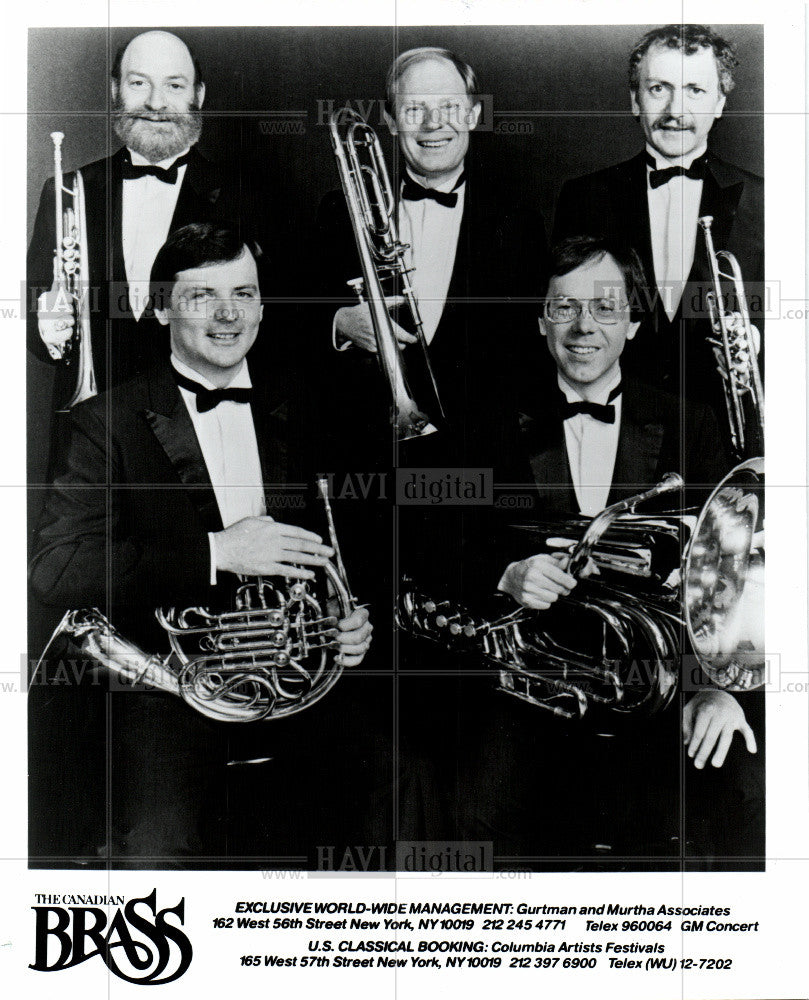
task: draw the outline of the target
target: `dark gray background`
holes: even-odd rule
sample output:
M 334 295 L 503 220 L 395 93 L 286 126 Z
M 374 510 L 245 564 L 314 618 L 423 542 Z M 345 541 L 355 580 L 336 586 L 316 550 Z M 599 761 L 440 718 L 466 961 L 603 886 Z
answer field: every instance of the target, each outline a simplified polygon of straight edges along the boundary
M 305 238 L 322 194 L 339 186 L 325 124 L 318 121 L 318 101 L 381 98 L 387 67 L 398 52 L 417 45 L 441 45 L 451 48 L 476 69 L 482 93 L 493 95 L 494 124 L 504 121 L 530 122 L 532 134 L 476 134 L 472 140 L 490 170 L 498 172 L 528 204 L 540 208 L 549 228 L 560 184 L 566 179 L 632 156 L 640 147 L 640 129 L 630 114 L 626 63 L 633 44 L 651 25 L 621 26 L 377 27 L 280 28 L 246 27 L 172 29 L 193 47 L 201 61 L 208 88 L 202 150 L 215 159 L 245 158 L 265 174 L 299 222 L 292 240 Z M 107 118 L 109 64 L 118 46 L 145 29 L 31 29 L 29 51 L 29 233 L 42 183 L 52 171 L 51 131 L 58 129 L 66 133 L 64 152 L 66 170 L 98 158 L 119 147 Z M 757 25 L 712 25 L 736 45 L 741 63 L 724 117 L 714 126 L 711 142 L 718 155 L 757 173 L 763 173 L 763 28 Z M 265 134 L 260 122 L 300 122 L 303 134 Z M 376 112 L 371 120 L 389 150 L 389 142 Z M 278 112 L 306 112 L 285 117 Z

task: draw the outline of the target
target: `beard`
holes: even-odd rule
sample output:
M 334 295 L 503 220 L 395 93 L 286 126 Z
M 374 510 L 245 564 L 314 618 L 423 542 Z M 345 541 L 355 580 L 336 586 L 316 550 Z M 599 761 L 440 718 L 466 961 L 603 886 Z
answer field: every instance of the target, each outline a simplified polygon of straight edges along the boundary
M 117 136 L 126 146 L 144 157 L 152 164 L 175 156 L 198 141 L 202 130 L 202 119 L 200 107 L 196 102 L 192 102 L 187 113 L 165 112 L 148 112 L 144 108 L 126 110 L 119 98 L 113 101 L 114 129 Z

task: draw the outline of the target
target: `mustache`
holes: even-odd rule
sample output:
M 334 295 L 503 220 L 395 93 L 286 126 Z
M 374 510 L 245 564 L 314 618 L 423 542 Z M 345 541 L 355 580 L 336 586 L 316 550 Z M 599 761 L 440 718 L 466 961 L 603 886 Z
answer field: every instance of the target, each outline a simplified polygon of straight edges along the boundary
M 655 120 L 652 125 L 653 130 L 674 125 L 683 130 L 693 130 L 694 127 L 692 123 L 683 120 L 677 116 L 665 115 Z

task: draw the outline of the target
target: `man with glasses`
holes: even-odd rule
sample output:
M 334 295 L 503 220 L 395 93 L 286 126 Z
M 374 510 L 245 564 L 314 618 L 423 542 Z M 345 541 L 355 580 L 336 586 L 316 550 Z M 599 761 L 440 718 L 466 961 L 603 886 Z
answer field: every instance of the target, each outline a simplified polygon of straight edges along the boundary
M 664 857 L 679 853 L 681 810 L 687 807 L 684 850 L 691 854 L 756 854 L 764 840 L 756 789 L 763 780 L 755 758 L 756 740 L 739 700 L 724 690 L 700 689 L 679 713 L 673 706 L 648 725 L 639 723 L 607 741 L 586 726 L 570 727 L 546 713 L 529 717 L 511 704 L 485 710 L 489 732 L 470 731 L 463 739 L 465 755 L 459 836 L 476 839 L 483 828 L 495 842 L 494 854 L 548 855 L 615 854 Z M 639 330 L 644 277 L 636 253 L 612 239 L 576 236 L 551 249 L 551 276 L 544 293 L 539 325 L 556 370 L 544 386 L 534 372 L 527 372 L 522 386 L 515 386 L 515 404 L 510 415 L 513 454 L 495 474 L 499 486 L 525 486 L 534 508 L 520 510 L 526 521 L 551 515 L 595 515 L 606 506 L 656 485 L 666 472 L 680 472 L 688 486 L 688 502 L 704 500 L 725 468 L 715 419 L 708 407 L 686 404 L 621 372 L 623 351 Z M 502 532 L 493 546 L 490 532 L 478 547 L 488 549 L 489 572 L 478 566 L 475 573 L 525 607 L 546 611 L 561 598 L 575 592 L 578 580 L 567 572 L 567 555 L 545 552 L 525 556 L 527 535 Z M 680 745 L 696 767 L 687 769 L 685 800 L 678 793 Z

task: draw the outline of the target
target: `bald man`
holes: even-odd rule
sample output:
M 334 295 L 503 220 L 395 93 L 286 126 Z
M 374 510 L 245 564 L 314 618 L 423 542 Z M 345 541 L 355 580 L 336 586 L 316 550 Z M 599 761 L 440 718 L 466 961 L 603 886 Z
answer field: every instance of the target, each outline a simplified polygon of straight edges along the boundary
M 262 243 L 255 202 L 249 193 L 251 186 L 204 157 L 196 147 L 202 131 L 201 111 L 206 91 L 199 62 L 181 38 L 167 31 L 147 31 L 133 38 L 117 52 L 111 71 L 110 86 L 113 130 L 123 145 L 115 154 L 80 168 L 85 191 L 91 315 L 91 335 L 97 392 L 103 391 L 139 373 L 149 361 L 159 340 L 148 300 L 148 279 L 157 252 L 170 233 L 191 222 L 253 220 L 245 237 Z M 73 319 L 55 309 L 54 293 L 39 295 L 52 286 L 55 217 L 53 180 L 49 180 L 43 189 L 28 257 L 29 303 L 29 347 L 36 356 L 55 365 L 54 409 L 59 409 L 69 397 L 76 382 L 75 361 L 63 359 L 65 341 L 73 334 Z M 66 161 L 76 146 L 69 134 L 65 142 Z M 67 175 L 66 184 L 72 187 L 74 175 Z

